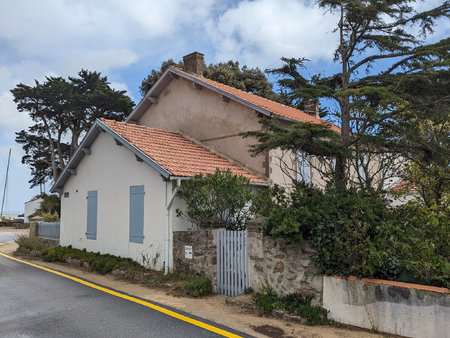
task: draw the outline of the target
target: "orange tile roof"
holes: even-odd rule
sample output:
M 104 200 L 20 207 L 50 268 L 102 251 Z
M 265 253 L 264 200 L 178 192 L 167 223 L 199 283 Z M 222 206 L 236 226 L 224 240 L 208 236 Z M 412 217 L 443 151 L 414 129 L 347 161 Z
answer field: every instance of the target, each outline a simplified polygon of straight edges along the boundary
M 254 94 L 249 93 L 239 89 L 223 84 L 219 82 L 202 77 L 196 74 L 188 73 L 177 67 L 173 67 L 179 71 L 194 77 L 215 87 L 238 97 L 251 103 L 261 107 L 271 112 L 276 115 L 300 122 L 307 122 L 317 124 L 326 124 L 330 126 L 333 131 L 340 133 L 342 129 L 337 126 L 321 119 L 310 115 L 303 111 L 262 97 Z
M 233 174 L 244 176 L 252 182 L 259 183 L 267 183 L 267 182 L 237 166 L 197 144 L 189 140 L 176 132 L 110 120 L 102 118 L 101 121 L 169 172 L 174 176 L 187 177 L 191 177 L 200 174 L 205 174 L 214 173 L 216 169 L 225 170 L 230 169 Z
M 417 190 L 416 189 L 415 185 L 404 179 L 401 180 L 393 186 L 392 186 L 390 190 L 393 191 L 413 190 Z

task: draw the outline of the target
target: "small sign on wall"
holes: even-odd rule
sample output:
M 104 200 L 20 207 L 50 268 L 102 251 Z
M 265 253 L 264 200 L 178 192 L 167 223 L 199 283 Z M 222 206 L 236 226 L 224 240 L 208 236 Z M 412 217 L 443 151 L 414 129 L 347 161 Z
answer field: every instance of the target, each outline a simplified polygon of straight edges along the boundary
M 192 259 L 193 257 L 193 253 L 192 246 L 185 246 L 185 258 L 188 259 Z

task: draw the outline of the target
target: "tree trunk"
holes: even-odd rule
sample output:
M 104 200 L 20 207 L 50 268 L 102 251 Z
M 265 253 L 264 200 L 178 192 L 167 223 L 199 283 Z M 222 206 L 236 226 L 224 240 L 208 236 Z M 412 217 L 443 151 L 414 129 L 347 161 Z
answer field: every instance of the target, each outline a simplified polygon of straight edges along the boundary
M 348 58 L 344 38 L 344 10 L 342 2 L 341 4 L 341 16 L 339 25 L 340 35 L 340 41 L 339 52 L 341 56 L 342 64 L 342 90 L 347 90 L 349 82 L 348 69 Z M 350 117 L 349 96 L 343 96 L 340 101 L 341 119 L 341 142 L 344 147 L 348 147 L 350 144 Z M 338 156 L 336 160 L 335 177 L 335 184 L 338 189 L 343 190 L 347 189 L 347 179 L 346 174 L 347 160 L 342 156 Z
M 58 179 L 59 175 L 58 169 L 56 165 L 56 159 L 55 150 L 52 137 L 51 132 L 46 119 L 42 116 L 41 118 L 44 124 L 47 135 L 49 141 L 50 149 L 51 160 L 53 175 L 54 183 Z
M 65 166 L 64 159 L 61 148 L 61 143 L 62 131 L 59 131 L 58 133 L 57 146 L 57 150 L 60 163 L 61 167 L 61 170 L 64 170 Z
M 72 130 L 72 137 L 70 149 L 70 156 L 72 156 L 74 154 L 78 147 L 78 141 L 80 133 L 80 130 Z

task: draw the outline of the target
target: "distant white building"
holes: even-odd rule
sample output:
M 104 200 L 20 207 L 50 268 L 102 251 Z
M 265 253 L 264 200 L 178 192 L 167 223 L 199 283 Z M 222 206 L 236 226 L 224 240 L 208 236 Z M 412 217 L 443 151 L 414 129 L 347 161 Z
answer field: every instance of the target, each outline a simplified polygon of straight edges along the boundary
M 38 208 L 39 208 L 41 203 L 44 200 L 41 198 L 36 198 L 24 203 L 26 204 L 25 205 L 24 220 L 25 222 L 29 222 L 29 216 L 35 213 Z

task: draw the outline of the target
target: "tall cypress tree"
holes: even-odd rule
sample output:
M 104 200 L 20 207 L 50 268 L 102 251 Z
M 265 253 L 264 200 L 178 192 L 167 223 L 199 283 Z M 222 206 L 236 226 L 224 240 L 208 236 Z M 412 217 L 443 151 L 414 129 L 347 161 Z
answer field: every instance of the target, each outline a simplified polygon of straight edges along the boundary
M 334 54 L 334 60 L 339 66 L 339 71 L 331 75 L 323 75 L 303 76 L 303 70 L 307 60 L 303 58 L 282 58 L 283 64 L 280 68 L 268 71 L 280 76 L 279 85 L 291 104 L 301 107 L 305 100 L 329 99 L 335 102 L 334 121 L 341 126 L 340 144 L 343 148 L 352 150 L 353 156 L 358 147 L 366 151 L 373 148 L 375 152 L 383 153 L 395 144 L 399 146 L 414 118 L 405 118 L 409 111 L 419 111 L 414 105 L 420 97 L 423 105 L 432 104 L 434 98 L 414 92 L 414 83 L 425 83 L 439 72 L 448 72 L 449 59 L 450 39 L 445 39 L 435 43 L 426 44 L 424 40 L 426 36 L 432 33 L 436 20 L 443 17 L 448 18 L 450 5 L 448 1 L 443 2 L 440 6 L 424 12 L 415 12 L 412 0 L 321 0 L 319 6 L 335 15 L 337 19 L 335 31 L 340 39 Z M 341 150 L 335 154 L 336 160 L 334 177 L 336 186 L 345 190 L 349 181 L 349 157 Z M 259 151 L 271 148 L 269 140 L 273 138 L 279 140 L 280 134 L 272 133 L 268 135 L 255 135 L 260 142 Z M 405 124 L 399 129 L 401 118 Z M 411 148 L 415 147 L 410 137 Z M 287 143 L 291 138 L 285 137 Z M 448 91 L 440 96 L 448 95 Z
M 129 97 L 125 95 L 125 91 L 118 91 L 110 87 L 106 77 L 102 77 L 100 73 L 81 70 L 76 77 L 69 77 L 68 80 L 60 77 L 47 77 L 43 83 L 36 81 L 33 87 L 21 83 L 11 90 L 19 111 L 28 113 L 35 124 L 25 130 L 16 133 L 16 142 L 21 144 L 26 154 L 21 161 L 30 165 L 32 173 L 31 187 L 44 183 L 50 179 L 56 180 L 70 156 L 74 154 L 79 144 L 80 137 L 90 128 L 97 118 L 103 117 L 122 121 L 132 111 L 133 103 Z M 70 141 L 66 142 L 67 137 Z

